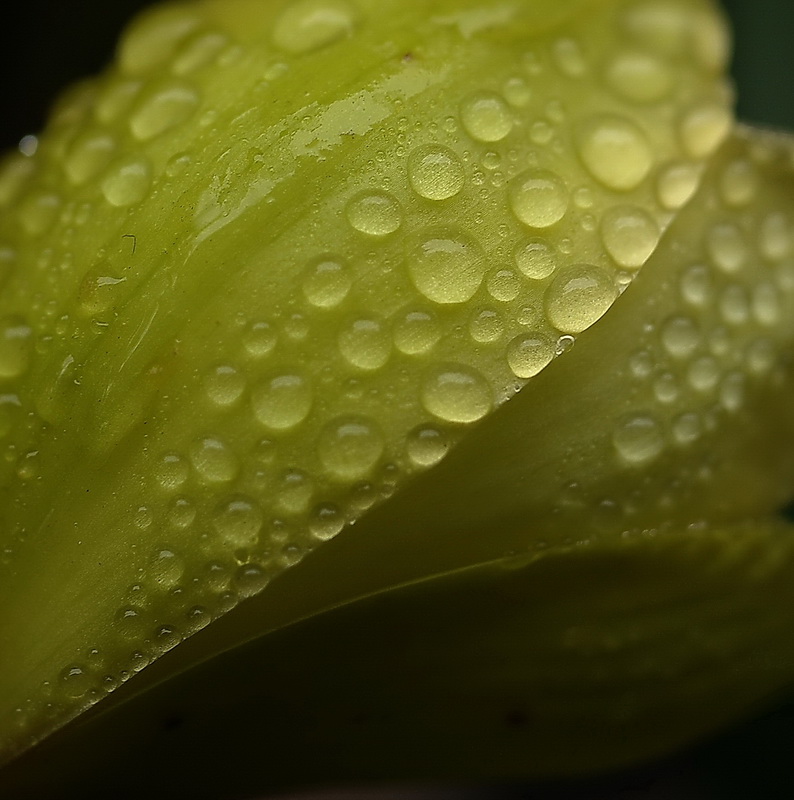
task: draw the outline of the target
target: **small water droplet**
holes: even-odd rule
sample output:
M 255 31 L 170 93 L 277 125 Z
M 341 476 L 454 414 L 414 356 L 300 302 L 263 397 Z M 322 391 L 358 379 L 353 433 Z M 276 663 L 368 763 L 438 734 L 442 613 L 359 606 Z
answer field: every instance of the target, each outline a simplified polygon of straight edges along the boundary
M 274 376 L 260 383 L 253 388 L 251 395 L 251 405 L 257 420 L 268 429 L 275 431 L 284 431 L 296 427 L 307 417 L 313 404 L 313 394 L 310 384 L 306 378 L 298 374 L 288 373 Z
M 638 186 L 648 174 L 653 163 L 653 154 L 646 136 L 635 123 L 626 118 L 614 115 L 603 115 L 592 118 L 581 126 L 577 140 L 578 152 L 584 164 L 593 177 L 608 188 L 620 191 L 628 191 Z
M 168 82 L 154 87 L 142 97 L 130 116 L 129 125 L 134 136 L 141 141 L 146 141 L 160 135 L 186 121 L 194 113 L 199 103 L 199 97 L 194 88 L 181 82 Z
M 236 495 L 226 500 L 217 507 L 213 519 L 213 525 L 217 533 L 226 545 L 236 548 L 249 548 L 256 545 L 264 519 L 262 508 L 252 499 L 242 495 Z
M 312 536 L 319 541 L 328 541 L 340 533 L 344 527 L 345 521 L 344 516 L 336 506 L 332 504 L 321 504 L 314 509 L 310 516 L 309 529 Z
M 720 190 L 723 201 L 729 206 L 734 208 L 745 206 L 753 200 L 758 188 L 758 175 L 752 163 L 746 159 L 740 158 L 732 161 L 724 168 L 720 178 Z
M 730 223 L 717 223 L 709 229 L 707 240 L 708 251 L 714 264 L 725 273 L 736 273 L 745 263 L 748 256 L 748 248 L 743 236 L 738 227 Z
M 308 302 L 317 308 L 333 308 L 342 303 L 348 294 L 352 285 L 352 278 L 345 262 L 335 256 L 327 255 L 314 259 L 309 265 L 302 285 L 303 293 Z
M 411 310 L 406 312 L 396 320 L 393 331 L 394 343 L 398 350 L 407 355 L 419 355 L 432 349 L 439 341 L 441 334 L 440 326 L 436 317 L 432 312 L 421 310 Z
M 744 374 L 737 372 L 732 372 L 725 377 L 720 387 L 720 404 L 727 412 L 734 413 L 741 409 L 745 401 L 746 385 Z
M 141 202 L 149 193 L 152 177 L 151 165 L 141 157 L 130 156 L 116 161 L 109 167 L 101 186 L 103 195 L 109 204 L 118 207 L 127 207 Z
M 619 206 L 608 209 L 604 214 L 601 221 L 601 235 L 607 252 L 619 266 L 634 269 L 641 267 L 654 251 L 659 241 L 660 233 L 658 226 L 650 214 L 641 208 L 628 206 Z
M 700 159 L 706 158 L 713 153 L 726 137 L 731 128 L 733 121 L 730 110 L 722 105 L 710 102 L 706 102 L 689 110 L 682 119 L 680 125 L 680 137 L 685 150 L 690 157 Z
M 172 588 L 181 580 L 185 572 L 185 561 L 169 547 L 160 547 L 154 551 L 147 574 L 148 578 L 156 585 L 163 588 Z
M 656 419 L 648 415 L 636 415 L 623 420 L 616 429 L 613 435 L 613 443 L 621 459 L 628 464 L 635 465 L 647 464 L 660 455 L 664 448 L 664 439 L 661 427 Z
M 116 144 L 114 139 L 107 133 L 100 131 L 89 131 L 77 137 L 72 143 L 64 163 L 64 169 L 69 179 L 76 185 L 81 185 L 97 175 L 108 163 L 115 152 Z
M 295 469 L 291 469 L 286 471 L 280 476 L 276 491 L 275 506 L 278 512 L 285 515 L 292 515 L 305 514 L 314 495 L 314 486 L 312 480 L 305 472 Z
M 660 203 L 666 210 L 677 210 L 687 203 L 697 189 L 700 173 L 700 169 L 697 165 L 686 162 L 673 162 L 661 169 L 657 177 L 656 192 Z
M 711 273 L 708 267 L 704 265 L 692 265 L 685 270 L 681 278 L 680 289 L 683 299 L 691 305 L 701 307 L 710 302 L 713 293 Z
M 531 169 L 520 174 L 510 181 L 509 196 L 511 208 L 518 219 L 529 227 L 538 228 L 547 228 L 559 222 L 566 214 L 569 203 L 569 194 L 564 182 L 556 173 L 541 169 Z
M 236 456 L 229 446 L 219 439 L 214 437 L 205 437 L 192 442 L 189 451 L 190 460 L 199 477 L 206 483 L 225 483 L 234 479 L 238 473 L 239 465 Z
M 709 392 L 715 388 L 720 378 L 720 367 L 716 359 L 710 356 L 704 356 L 693 361 L 688 370 L 688 381 L 690 385 L 695 391 L 702 392 Z
M 738 284 L 731 284 L 723 289 L 719 299 L 719 308 L 722 320 L 727 324 L 736 326 L 745 324 L 748 321 L 750 313 L 750 303 L 745 288 Z
M 516 337 L 510 342 L 507 352 L 508 364 L 515 375 L 520 378 L 531 378 L 543 370 L 553 359 L 557 352 L 557 339 L 544 332 L 533 332 Z
M 674 83 L 673 74 L 665 62 L 651 54 L 637 50 L 619 53 L 609 63 L 606 72 L 607 84 L 619 95 L 630 102 L 641 103 L 654 103 L 665 99 L 673 89 Z
M 21 317 L 15 316 L 8 316 L 0 320 L 0 379 L 10 379 L 18 377 L 27 371 L 30 363 L 32 344 L 33 331 Z
M 83 665 L 73 664 L 62 670 L 59 677 L 59 688 L 64 695 L 69 698 L 79 698 L 84 696 L 93 686 L 93 679 L 91 674 L 87 667 Z
M 229 406 L 235 403 L 242 395 L 246 385 L 246 377 L 233 366 L 228 364 L 221 364 L 210 369 L 204 376 L 204 388 L 208 398 L 213 404 L 220 406 Z
M 556 65 L 560 72 L 569 77 L 574 78 L 578 78 L 584 75 L 588 69 L 588 65 L 579 42 L 575 39 L 568 37 L 564 37 L 554 41 L 551 48 L 552 56 Z
M 155 478 L 160 487 L 165 491 L 174 491 L 182 487 L 189 477 L 189 466 L 186 460 L 177 452 L 172 451 L 163 454 L 156 465 L 155 470 Z
M 515 251 L 515 260 L 518 267 L 525 276 L 535 280 L 542 280 L 550 276 L 556 269 L 558 264 L 556 251 L 551 243 L 541 238 L 533 238 L 521 243 Z
M 299 55 L 318 50 L 353 35 L 358 19 L 358 14 L 354 6 L 346 0 L 293 0 L 280 13 L 273 27 L 272 40 L 276 47 L 290 54 Z
M 392 344 L 390 336 L 384 325 L 380 320 L 373 318 L 361 318 L 355 320 L 340 332 L 338 339 L 339 349 L 344 359 L 352 366 L 362 370 L 371 371 L 379 369 L 385 365 L 390 357 Z
M 421 396 L 425 409 L 437 418 L 454 423 L 472 423 L 484 417 L 490 410 L 493 404 L 492 391 L 487 381 L 477 372 L 471 368 L 461 365 L 448 365 L 434 368 L 426 376 L 423 382 Z
M 792 229 L 787 218 L 782 213 L 772 213 L 765 217 L 761 225 L 759 244 L 762 253 L 769 261 L 779 261 L 787 257 L 792 249 Z
M 617 293 L 612 277 L 602 268 L 587 264 L 576 264 L 563 270 L 556 275 L 546 292 L 544 300 L 546 317 L 553 326 L 563 333 L 575 334 L 584 331 L 597 321 L 609 308 L 616 297 Z
M 469 322 L 469 332 L 473 340 L 483 344 L 496 342 L 500 339 L 504 331 L 504 322 L 500 314 L 496 311 L 492 309 L 478 309 L 471 316 Z
M 699 415 L 695 413 L 689 412 L 680 415 L 673 420 L 672 429 L 673 435 L 677 443 L 681 445 L 687 445 L 692 443 L 702 436 L 703 428 L 702 420 Z
M 513 127 L 513 119 L 509 108 L 503 99 L 497 93 L 483 92 L 471 96 L 464 101 L 461 107 L 461 121 L 465 130 L 473 139 L 483 142 L 497 142 L 505 138 L 511 131 Z
M 759 376 L 769 373 L 775 364 L 777 359 L 777 355 L 774 343 L 770 340 L 765 338 L 760 338 L 755 340 L 748 346 L 746 358 L 748 369 L 753 374 Z
M 674 316 L 665 321 L 661 329 L 661 338 L 663 346 L 670 356 L 677 359 L 687 359 L 694 353 L 701 340 L 701 333 L 695 322 L 691 318 L 683 316 Z
M 261 358 L 270 354 L 275 347 L 277 340 L 277 333 L 274 327 L 270 323 L 263 321 L 251 323 L 243 335 L 243 344 L 247 352 L 254 358 Z
M 449 148 L 441 145 L 429 144 L 416 149 L 409 155 L 408 166 L 409 181 L 414 190 L 422 197 L 436 201 L 448 199 L 458 194 L 464 186 L 464 172 L 462 163 L 456 154 Z
M 486 266 L 486 261 L 482 249 L 472 237 L 460 230 L 452 228 L 439 228 L 425 231 L 418 242 L 410 249 L 408 266 L 410 277 L 418 290 L 431 301 L 442 304 L 466 302 L 472 298 L 482 283 Z
M 449 450 L 449 444 L 446 435 L 435 427 L 422 425 L 412 430 L 406 440 L 406 450 L 408 457 L 414 466 L 425 469 L 433 466 L 441 461 Z
M 487 288 L 490 295 L 496 300 L 503 302 L 508 302 L 514 300 L 519 294 L 522 284 L 521 278 L 512 269 L 504 268 L 498 270 L 490 275 L 487 281 Z
M 402 223 L 402 211 L 398 202 L 392 195 L 381 191 L 364 191 L 352 198 L 346 208 L 347 219 L 353 228 L 364 234 L 375 237 L 382 237 L 393 233 L 398 230 Z
M 369 476 L 383 455 L 384 449 L 383 435 L 375 422 L 365 417 L 357 416 L 349 416 L 336 419 L 326 425 L 320 435 L 317 445 L 317 451 L 321 462 L 325 470 L 332 479 L 348 482 L 363 479 Z
M 664 372 L 655 379 L 653 388 L 655 396 L 660 403 L 669 404 L 675 402 L 680 395 L 680 389 L 677 378 L 671 372 Z

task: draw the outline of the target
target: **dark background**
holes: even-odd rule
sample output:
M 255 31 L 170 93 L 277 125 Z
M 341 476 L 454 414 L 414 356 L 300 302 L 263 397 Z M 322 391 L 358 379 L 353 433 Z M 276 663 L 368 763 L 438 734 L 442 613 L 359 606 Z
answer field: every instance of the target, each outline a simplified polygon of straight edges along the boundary
M 617 776 L 569 786 L 481 787 L 473 793 L 450 793 L 442 791 L 407 793 L 342 792 L 315 797 L 352 798 L 434 798 L 465 797 L 549 800 L 739 800 L 791 800 L 794 796 L 794 699 L 790 698 L 766 713 L 689 752 L 661 764 Z M 41 129 L 48 109 L 59 90 L 77 78 L 95 73 L 111 58 L 117 34 L 132 14 L 151 3 L 143 0 L 32 0 L 28 3 L 13 1 L 5 7 L 0 33 L 0 150 L 16 146 L 21 137 Z M 745 120 L 794 130 L 794 0 L 723 0 L 735 29 L 735 55 L 733 69 L 739 90 L 739 115 Z

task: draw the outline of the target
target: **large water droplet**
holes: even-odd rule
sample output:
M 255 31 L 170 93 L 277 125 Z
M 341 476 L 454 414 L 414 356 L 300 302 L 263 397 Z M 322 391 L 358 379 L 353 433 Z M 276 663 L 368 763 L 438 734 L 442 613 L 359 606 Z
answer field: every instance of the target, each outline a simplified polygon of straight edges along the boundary
M 578 264 L 567 268 L 557 274 L 548 288 L 544 299 L 546 316 L 551 324 L 561 332 L 573 334 L 582 332 L 592 325 L 609 309 L 617 294 L 613 279 L 603 268 L 587 264 Z
M 442 304 L 466 302 L 472 298 L 482 282 L 486 266 L 485 257 L 478 243 L 465 232 L 452 228 L 438 228 L 424 233 L 419 241 L 410 251 L 408 265 L 409 273 L 416 288 L 430 300 Z
M 412 310 L 406 312 L 396 320 L 393 332 L 394 343 L 398 350 L 407 355 L 417 355 L 430 351 L 438 342 L 441 335 L 441 330 L 436 316 L 431 312 L 423 310 Z
M 428 468 L 441 461 L 448 451 L 449 443 L 444 433 L 432 426 L 419 426 L 409 433 L 406 442 L 407 455 L 414 465 L 421 468 Z
M 534 228 L 547 228 L 559 222 L 566 213 L 569 203 L 569 194 L 564 182 L 557 174 L 548 170 L 532 169 L 519 174 L 510 182 L 509 193 L 510 205 L 517 218 L 525 224 Z
M 358 17 L 355 7 L 346 0 L 294 0 L 281 11 L 275 23 L 272 36 L 273 44 L 278 48 L 295 55 L 311 52 L 328 46 L 339 40 L 353 35 Z
M 448 365 L 434 368 L 426 376 L 422 386 L 422 403 L 427 411 L 440 419 L 455 423 L 471 423 L 480 419 L 489 412 L 493 404 L 492 390 L 486 380 L 477 371 L 462 365 Z
M 602 115 L 589 120 L 581 126 L 577 140 L 579 154 L 584 164 L 593 177 L 608 188 L 620 191 L 628 191 L 639 185 L 648 174 L 653 163 L 653 155 L 646 136 L 635 123 L 626 118 L 614 115 Z
M 440 145 L 430 144 L 415 149 L 409 156 L 408 165 L 409 180 L 414 190 L 421 196 L 430 200 L 444 200 L 456 196 L 464 186 L 464 172 L 462 162 L 450 148 Z
M 64 163 L 65 172 L 71 181 L 77 185 L 81 185 L 99 173 L 109 162 L 116 148 L 115 140 L 108 134 L 103 132 L 91 131 L 78 136 L 72 143 Z

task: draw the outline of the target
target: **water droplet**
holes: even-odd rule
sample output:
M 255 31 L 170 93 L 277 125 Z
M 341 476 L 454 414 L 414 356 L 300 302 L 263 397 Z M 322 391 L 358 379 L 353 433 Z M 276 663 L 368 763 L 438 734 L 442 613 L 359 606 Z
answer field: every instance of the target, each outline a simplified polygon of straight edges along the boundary
M 242 396 L 246 383 L 245 376 L 233 366 L 226 364 L 214 366 L 204 377 L 204 388 L 208 398 L 211 402 L 219 406 L 229 406 L 235 403 Z
M 532 97 L 532 90 L 524 78 L 520 76 L 513 76 L 505 81 L 503 86 L 502 93 L 509 104 L 517 108 L 523 108 L 528 105 Z
M 608 188 L 620 191 L 628 191 L 638 186 L 648 174 L 653 163 L 653 154 L 645 134 L 629 119 L 614 115 L 603 115 L 589 119 L 580 129 L 577 141 L 579 154 L 584 164 L 593 177 Z
M 464 186 L 464 168 L 458 156 L 449 148 L 441 145 L 429 144 L 416 149 L 409 155 L 408 166 L 409 180 L 414 190 L 421 196 L 430 200 L 444 200 L 456 196 Z
M 118 57 L 121 69 L 128 74 L 142 74 L 165 61 L 172 55 L 176 45 L 198 26 L 199 20 L 196 15 L 183 7 L 175 7 L 156 8 L 137 18 L 124 34 L 120 45 Z
M 754 166 L 749 160 L 740 158 L 731 162 L 724 168 L 720 178 L 720 190 L 723 201 L 730 207 L 743 207 L 752 201 L 757 191 L 758 185 L 758 176 Z
M 147 574 L 148 578 L 159 587 L 167 589 L 177 585 L 185 573 L 185 561 L 169 547 L 160 547 L 154 551 Z
M 544 239 L 534 238 L 521 243 L 515 251 L 515 260 L 518 267 L 523 274 L 531 279 L 542 280 L 550 276 L 557 269 L 557 255 L 553 245 Z
M 742 325 L 747 322 L 750 312 L 750 305 L 746 290 L 743 286 L 737 284 L 733 284 L 724 288 L 719 299 L 719 308 L 722 319 L 726 324 L 733 325 Z
M 196 509 L 195 505 L 189 498 L 183 497 L 177 497 L 170 504 L 167 517 L 170 525 L 177 530 L 185 530 L 189 528 L 195 520 L 196 514 Z
M 705 305 L 711 300 L 713 292 L 711 274 L 709 268 L 704 265 L 693 265 L 685 270 L 681 278 L 680 289 L 683 299 L 688 303 L 694 306 L 701 307 Z
M 393 332 L 394 343 L 398 350 L 407 355 L 417 355 L 428 352 L 439 342 L 441 331 L 437 318 L 433 313 L 422 310 L 412 310 L 405 313 L 396 320 Z
M 551 50 L 552 56 L 556 65 L 560 72 L 569 77 L 574 78 L 580 77 L 586 73 L 588 66 L 580 45 L 576 39 L 566 37 L 555 40 L 552 45 Z
M 309 529 L 312 536 L 319 541 L 328 541 L 340 533 L 344 526 L 345 522 L 344 516 L 336 506 L 331 504 L 323 504 L 316 507 L 311 514 L 309 525 Z
M 522 283 L 521 279 L 517 273 L 510 269 L 505 268 L 496 271 L 490 275 L 487 281 L 487 288 L 490 295 L 496 300 L 503 302 L 508 302 L 514 300 L 518 295 L 521 289 Z
M 307 379 L 300 375 L 287 373 L 271 377 L 254 387 L 251 397 L 251 405 L 257 420 L 268 429 L 275 431 L 284 431 L 295 427 L 305 420 L 311 409 L 313 402 L 313 392 Z
M 402 212 L 399 204 L 393 196 L 385 192 L 379 191 L 366 191 L 360 193 L 351 199 L 346 208 L 347 219 L 353 228 L 366 235 L 377 237 L 382 237 L 393 233 L 398 230 L 402 223 Z
M 655 396 L 660 403 L 669 404 L 675 402 L 680 395 L 680 389 L 675 375 L 669 372 L 664 372 L 657 377 L 653 387 Z
M 208 32 L 201 32 L 193 36 L 185 42 L 172 62 L 171 69 L 175 75 L 184 76 L 192 73 L 210 64 L 221 52 L 228 42 L 226 36 L 217 32 L 212 31 Z
M 108 164 L 116 148 L 115 140 L 108 134 L 100 131 L 89 131 L 78 136 L 72 143 L 64 163 L 64 169 L 69 179 L 76 185 L 81 185 L 95 176 Z
M 476 371 L 463 365 L 448 365 L 434 368 L 426 376 L 422 386 L 422 402 L 426 410 L 437 418 L 454 423 L 472 423 L 484 417 L 490 410 L 493 404 L 492 391 L 487 381 Z
M 152 177 L 151 167 L 147 160 L 140 157 L 130 156 L 117 161 L 110 166 L 102 183 L 102 191 L 107 202 L 116 207 L 127 207 L 141 202 L 147 195 L 150 189 Z
M 761 225 L 761 230 L 759 240 L 759 246 L 764 257 L 772 261 L 780 261 L 789 255 L 792 249 L 792 230 L 788 220 L 782 213 L 772 213 L 765 217 Z
M 234 479 L 238 473 L 239 465 L 236 457 L 232 450 L 220 439 L 213 437 L 204 437 L 192 443 L 189 450 L 190 460 L 194 468 L 203 481 L 207 483 L 225 483 Z
M 278 512 L 285 515 L 292 515 L 305 514 L 314 495 L 314 488 L 312 480 L 306 473 L 296 469 L 286 470 L 280 477 L 275 498 L 275 507 Z
M 34 190 L 21 199 L 18 210 L 19 220 L 25 232 L 32 236 L 37 236 L 46 232 L 54 223 L 61 204 L 60 198 L 52 192 Z
M 778 290 L 774 284 L 768 282 L 764 282 L 757 285 L 753 290 L 752 306 L 754 318 L 762 325 L 767 326 L 776 325 L 780 320 L 782 316 L 782 310 Z
M 429 426 L 419 426 L 409 433 L 406 442 L 406 450 L 408 457 L 414 466 L 425 469 L 433 466 L 441 461 L 449 449 L 449 443 L 444 433 L 436 428 Z
M 81 312 L 86 316 L 94 316 L 102 314 L 119 302 L 119 294 L 126 279 L 113 276 L 105 265 L 89 269 L 84 276 L 78 289 L 77 300 Z
M 738 372 L 733 372 L 726 376 L 721 385 L 720 390 L 720 405 L 727 411 L 733 413 L 737 412 L 744 404 L 746 388 L 744 375 Z
M 777 359 L 777 355 L 774 343 L 768 339 L 764 338 L 760 338 L 755 340 L 748 346 L 746 359 L 749 371 L 753 374 L 759 376 L 764 375 L 771 371 Z
M 735 273 L 745 264 L 748 254 L 748 249 L 741 232 L 735 225 L 728 223 L 717 223 L 709 229 L 707 240 L 707 248 L 713 262 L 725 273 Z
M 552 361 L 556 354 L 557 346 L 557 339 L 544 332 L 533 332 L 528 334 L 521 335 L 513 339 L 508 346 L 507 357 L 510 368 L 518 378 L 531 378 L 537 374 Z
M 362 318 L 354 321 L 347 327 L 341 331 L 338 338 L 339 350 L 345 360 L 351 365 L 362 370 L 377 370 L 386 364 L 390 356 L 392 343 L 386 328 L 380 320 L 372 318 Z
M 134 136 L 141 141 L 146 141 L 160 135 L 184 122 L 193 114 L 199 103 L 199 96 L 193 88 L 185 84 L 173 82 L 159 85 L 141 98 L 137 106 L 133 111 L 129 121 L 130 128 Z
M 519 174 L 510 182 L 509 191 L 510 204 L 513 212 L 520 221 L 533 228 L 547 228 L 559 222 L 566 214 L 569 203 L 569 194 L 564 182 L 557 174 L 548 170 L 532 169 Z
M 189 466 L 185 459 L 178 453 L 172 451 L 162 455 L 155 468 L 155 478 L 162 489 L 166 491 L 174 491 L 180 488 L 187 481 L 189 474 Z
M 238 494 L 226 500 L 217 507 L 213 519 L 213 527 L 224 543 L 233 548 L 249 548 L 256 545 L 264 519 L 262 508 L 252 499 Z
M 607 84 L 620 96 L 629 101 L 639 103 L 654 103 L 665 99 L 670 93 L 674 85 L 674 75 L 664 61 L 648 53 L 640 51 L 628 51 L 618 54 L 609 64 L 606 71 Z
M 666 57 L 683 55 L 689 41 L 689 32 L 692 22 L 687 11 L 687 6 L 668 0 L 645 0 L 626 5 L 622 11 L 621 22 L 627 33 L 634 39 L 646 47 Z
M 483 142 L 494 142 L 501 141 L 511 132 L 513 125 L 513 119 L 509 108 L 503 99 L 496 93 L 485 92 L 473 95 L 466 99 L 461 106 L 461 121 L 465 130 L 473 139 Z
M 619 266 L 634 269 L 641 267 L 654 251 L 659 241 L 660 233 L 658 226 L 649 213 L 638 207 L 620 206 L 610 208 L 604 213 L 601 223 L 601 235 L 607 252 Z
M 680 415 L 673 420 L 672 429 L 673 435 L 677 443 L 681 445 L 687 445 L 692 443 L 702 436 L 703 428 L 702 421 L 699 415 L 695 413 L 689 412 Z
M 695 391 L 702 392 L 709 392 L 715 388 L 720 378 L 720 367 L 718 362 L 712 356 L 704 356 L 695 360 L 690 366 L 688 372 L 688 381 L 690 385 Z
M 270 323 L 263 321 L 251 323 L 243 335 L 243 344 L 247 352 L 254 358 L 261 358 L 270 354 L 275 347 L 277 340 L 277 333 L 274 327 Z
M 478 243 L 464 232 L 453 228 L 438 228 L 424 232 L 420 240 L 410 251 L 408 265 L 410 277 L 418 290 L 430 300 L 442 304 L 466 302 L 472 298 L 482 283 L 486 266 L 484 254 Z
M 272 36 L 273 43 L 277 48 L 295 55 L 305 54 L 328 46 L 344 38 L 353 36 L 358 17 L 355 7 L 346 0 L 294 0 L 281 11 L 274 25 Z
M 496 342 L 500 339 L 504 331 L 504 323 L 500 314 L 492 309 L 479 309 L 474 312 L 469 321 L 469 331 L 473 340 L 483 344 Z
M 661 427 L 657 420 L 650 416 L 644 415 L 640 415 L 627 418 L 616 428 L 613 437 L 613 443 L 621 459 L 628 464 L 635 465 L 645 464 L 653 460 L 660 455 L 664 448 L 664 439 Z
M 681 140 L 685 150 L 690 157 L 700 159 L 706 158 L 713 153 L 726 137 L 731 128 L 733 121 L 730 110 L 719 104 L 708 102 L 691 109 L 682 119 L 680 125 L 680 132 Z
M 336 419 L 326 425 L 320 435 L 317 446 L 318 455 L 325 470 L 331 478 L 347 482 L 364 479 L 369 476 L 383 455 L 384 449 L 383 435 L 375 422 L 365 417 L 350 416 Z
M 664 347 L 671 357 L 678 359 L 687 359 L 693 354 L 701 340 L 701 333 L 694 321 L 690 317 L 680 316 L 674 316 L 665 321 L 661 330 L 661 339 Z
M 548 288 L 544 298 L 546 316 L 550 323 L 561 332 L 573 334 L 580 333 L 592 325 L 609 309 L 617 294 L 613 280 L 609 273 L 597 266 L 586 264 L 577 264 L 563 270 L 557 274 Z
M 30 361 L 32 345 L 32 330 L 22 318 L 17 316 L 8 316 L 0 320 L 0 379 L 12 379 L 20 376 L 28 369 Z
M 342 260 L 330 255 L 320 257 L 312 261 L 309 266 L 302 285 L 304 295 L 309 303 L 319 308 L 332 308 L 342 303 L 348 294 L 352 285 L 352 278 L 346 263 Z
M 83 697 L 93 686 L 93 679 L 89 670 L 83 665 L 73 664 L 62 670 L 60 674 L 59 687 L 61 691 L 66 697 L 73 698 Z
M 697 189 L 700 173 L 700 169 L 697 165 L 685 162 L 674 162 L 661 169 L 658 176 L 656 190 L 660 204 L 667 210 L 677 210 L 687 203 Z

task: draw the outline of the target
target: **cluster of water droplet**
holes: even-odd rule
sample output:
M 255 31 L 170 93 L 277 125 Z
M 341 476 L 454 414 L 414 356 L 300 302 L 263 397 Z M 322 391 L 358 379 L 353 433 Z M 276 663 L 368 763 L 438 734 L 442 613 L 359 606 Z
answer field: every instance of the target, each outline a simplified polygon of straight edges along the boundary
M 461 434 L 536 375 L 604 314 L 654 250 L 671 217 L 695 192 L 703 165 L 728 131 L 724 33 L 705 5 L 649 0 L 610 4 L 563 26 L 555 37 L 508 47 L 493 44 L 485 62 L 470 56 L 469 38 L 518 21 L 440 17 L 403 36 L 413 47 L 372 61 L 366 82 L 329 101 L 324 95 L 351 81 L 333 53 L 342 45 L 374 59 L 359 39 L 393 32 L 363 1 L 294 0 L 267 24 L 267 32 L 219 30 L 192 7 L 173 6 L 145 17 L 125 38 L 115 71 L 65 100 L 35 155 L 20 154 L 0 172 L 0 205 L 11 211 L 0 232 L 1 307 L 0 376 L 11 389 L 0 397 L 0 431 L 7 428 L 8 462 L 22 484 L 43 473 L 35 464 L 52 431 L 71 430 L 91 459 L 113 458 L 127 471 L 124 520 L 114 519 L 113 535 L 131 543 L 129 590 L 93 660 L 80 656 L 56 680 L 60 694 L 75 699 L 114 685 L 248 595 L 391 493 L 407 476 L 437 464 Z M 616 447 L 625 459 L 654 450 L 652 426 L 641 420 L 616 433 Z M 686 322 L 669 321 L 664 338 L 673 349 L 687 346 Z M 118 503 L 116 488 L 105 486 L 91 502 Z M 62 467 L 56 446 L 45 460 L 51 471 Z M 33 492 L 19 506 L 29 514 L 41 497 Z M 738 315 L 738 300 L 725 289 L 728 314 Z

